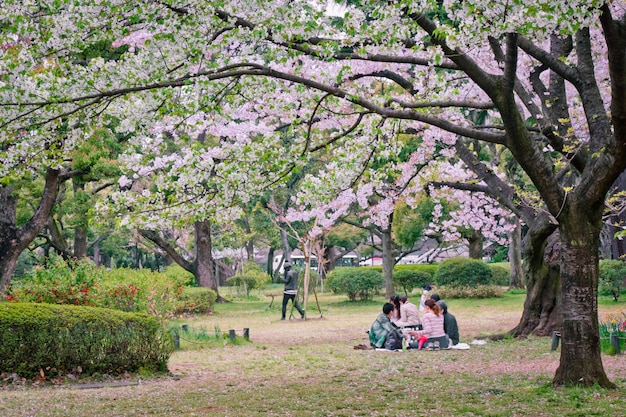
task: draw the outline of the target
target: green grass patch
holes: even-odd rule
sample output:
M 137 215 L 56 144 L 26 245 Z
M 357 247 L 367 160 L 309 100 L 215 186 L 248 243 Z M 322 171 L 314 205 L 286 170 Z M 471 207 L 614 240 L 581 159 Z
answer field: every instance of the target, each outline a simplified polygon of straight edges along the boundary
M 622 356 L 603 356 L 606 371 L 619 388 L 615 391 L 596 388 L 552 388 L 550 383 L 559 361 L 559 351 L 552 352 L 550 337 L 531 337 L 519 340 L 508 339 L 471 346 L 470 350 L 386 352 L 355 350 L 354 346 L 367 341 L 366 330 L 379 312 L 386 297 L 379 295 L 371 302 L 347 302 L 346 295 L 318 294 L 322 313 L 318 311 L 312 293 L 307 304 L 308 319 L 280 320 L 281 293 L 269 308 L 271 297 L 259 293 L 259 300 L 217 304 L 213 314 L 172 320 L 170 326 L 181 328 L 186 323 L 189 334 L 198 339 L 200 347 L 192 347 L 192 343 L 173 353 L 169 362 L 170 376 L 126 385 L 116 385 L 85 389 L 71 383 L 63 388 L 48 386 L 36 388 L 15 382 L 4 386 L 0 402 L 0 411 L 5 416 L 60 416 L 67 417 L 93 415 L 112 416 L 183 416 L 198 415 L 223 416 L 427 416 L 592 416 L 621 415 L 626 407 L 626 362 Z M 448 304 L 459 323 L 462 342 L 470 343 L 480 335 L 502 332 L 515 327 L 521 315 L 525 294 L 506 292 L 501 299 L 449 300 Z M 228 329 L 235 329 L 239 341 L 244 327 L 250 328 L 250 342 L 238 344 L 228 343 Z M 419 295 L 409 297 L 418 303 Z

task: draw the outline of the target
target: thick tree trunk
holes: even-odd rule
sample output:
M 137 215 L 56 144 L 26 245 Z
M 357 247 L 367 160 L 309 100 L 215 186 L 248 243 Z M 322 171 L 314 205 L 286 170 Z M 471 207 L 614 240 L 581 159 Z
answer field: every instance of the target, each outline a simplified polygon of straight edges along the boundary
M 516 217 L 514 221 L 515 223 L 515 228 L 509 233 L 509 242 L 510 242 L 508 255 L 510 267 L 510 276 L 509 289 L 517 289 L 524 288 L 525 284 L 522 257 L 522 250 L 521 227 L 519 219 Z
M 527 291 L 522 316 L 517 326 L 508 333 L 514 336 L 526 336 L 530 334 L 541 335 L 549 335 L 552 331 L 560 328 L 560 312 L 561 306 L 559 294 L 559 287 L 560 281 L 558 257 L 558 235 L 553 233 L 555 226 L 547 222 L 538 221 L 528 232 L 523 240 L 524 258 L 523 268 Z
M 482 260 L 483 252 L 483 246 L 484 238 L 480 231 L 472 231 L 472 234 L 467 238 L 469 246 L 469 258 L 472 259 Z
M 10 186 L 0 186 L 0 294 L 4 292 L 10 282 L 20 254 L 24 251 L 46 225 L 58 192 L 59 170 L 48 169 L 46 175 L 44 189 L 38 206 L 34 214 L 22 227 L 18 228 L 16 222 L 16 212 L 18 199 L 17 192 Z
M 218 300 L 222 300 L 214 273 L 214 264 L 212 256 L 212 244 L 210 231 L 210 227 L 207 222 L 201 222 L 199 221 L 194 224 L 195 234 L 196 255 L 195 264 L 195 275 L 199 286 L 209 288 L 215 291 L 218 295 Z
M 600 209 L 585 207 L 586 212 L 578 211 L 570 205 L 570 210 L 566 209 L 560 217 L 561 251 L 561 293 L 563 308 L 561 334 L 561 350 L 560 363 L 553 380 L 554 386 L 567 384 L 589 386 L 596 384 L 606 388 L 616 387 L 608 378 L 603 367 L 601 356 L 598 315 L 597 310 L 597 295 L 599 268 L 598 248 L 601 226 Z
M 392 238 L 390 225 L 388 228 L 381 230 L 382 260 L 382 270 L 385 292 L 386 298 L 388 299 L 395 294 L 395 292 L 392 278 L 393 276 L 393 269 L 395 264 Z

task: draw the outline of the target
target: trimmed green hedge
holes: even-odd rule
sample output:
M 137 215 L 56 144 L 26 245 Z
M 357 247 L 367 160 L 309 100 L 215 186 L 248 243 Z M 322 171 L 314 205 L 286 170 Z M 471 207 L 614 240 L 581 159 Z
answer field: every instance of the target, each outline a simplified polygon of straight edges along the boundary
M 492 274 L 490 268 L 483 262 L 479 260 L 464 258 L 451 258 L 442 262 L 437 270 L 435 277 L 435 281 L 439 286 L 462 287 L 474 287 L 480 285 L 491 285 Z
M 327 285 L 329 289 L 335 293 L 347 293 L 348 297 L 350 301 L 355 301 L 357 296 L 362 300 L 371 300 L 375 294 L 379 291 L 383 283 L 382 275 L 378 272 L 372 269 L 367 268 L 345 267 L 333 269 L 327 276 Z
M 127 371 L 132 372 L 142 369 L 152 371 L 167 371 L 167 362 L 174 347 L 172 337 L 157 319 L 145 314 L 90 307 L 31 303 L 13 303 L 5 302 L 0 304 L 0 356 L 2 360 L 2 371 L 14 373 L 26 377 L 33 376 L 42 370 L 46 375 L 61 375 L 71 372 L 88 374 L 99 373 L 119 374 Z
M 491 284 L 501 286 L 510 286 L 510 270 L 501 265 L 493 264 L 487 264 L 491 271 L 492 276 L 491 279 Z
M 211 289 L 202 287 L 184 287 L 177 299 L 177 303 L 176 314 L 186 313 L 199 314 L 207 314 L 212 312 L 217 297 L 217 293 Z
M 421 288 L 425 285 L 433 282 L 433 276 L 429 273 L 423 270 L 401 268 L 403 269 L 395 268 L 393 274 L 393 281 L 394 287 L 402 289 L 406 295 L 410 294 L 414 288 Z
M 502 286 L 486 285 L 479 285 L 472 287 L 466 287 L 462 286 L 454 287 L 447 287 L 445 286 L 437 287 L 437 292 L 442 299 L 474 299 L 495 298 L 499 298 L 503 296 Z

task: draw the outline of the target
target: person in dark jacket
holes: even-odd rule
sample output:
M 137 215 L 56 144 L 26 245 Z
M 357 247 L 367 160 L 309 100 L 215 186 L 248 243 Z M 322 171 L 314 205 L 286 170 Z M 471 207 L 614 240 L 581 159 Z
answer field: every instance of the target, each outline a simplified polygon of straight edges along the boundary
M 286 320 L 286 311 L 289 300 L 292 300 L 292 304 L 298 311 L 304 320 L 305 315 L 305 311 L 300 306 L 296 297 L 298 285 L 298 271 L 292 270 L 291 268 L 291 264 L 289 261 L 285 261 L 283 266 L 284 270 L 284 278 L 281 279 L 281 281 L 285 282 L 284 289 L 284 293 L 282 307 L 282 316 L 281 320 Z
M 444 331 L 448 336 L 452 345 L 458 344 L 460 339 L 458 325 L 455 316 L 448 312 L 448 308 L 446 303 L 442 300 L 437 302 L 443 312 L 444 316 Z

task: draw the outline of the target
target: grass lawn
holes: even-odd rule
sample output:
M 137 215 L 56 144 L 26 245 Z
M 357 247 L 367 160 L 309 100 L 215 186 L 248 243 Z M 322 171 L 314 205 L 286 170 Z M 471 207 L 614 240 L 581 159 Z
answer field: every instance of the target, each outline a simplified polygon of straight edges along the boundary
M 622 416 L 626 408 L 626 360 L 624 355 L 603 355 L 604 368 L 619 388 L 615 390 L 573 388 L 553 389 L 549 384 L 559 361 L 559 351 L 552 352 L 550 337 L 508 340 L 472 346 L 470 350 L 385 352 L 353 349 L 356 344 L 368 344 L 366 331 L 381 309 L 383 297 L 371 302 L 348 303 L 345 296 L 318 294 L 321 314 L 312 293 L 307 305 L 308 319 L 280 321 L 281 297 L 276 296 L 270 308 L 271 297 L 263 297 L 258 301 L 242 301 L 218 305 L 213 315 L 175 321 L 174 325 L 187 324 L 190 330 L 205 329 L 210 333 L 218 329 L 225 333 L 232 328 L 241 337 L 243 327 L 250 330 L 250 342 L 231 345 L 226 339 L 205 343 L 188 342 L 182 334 L 181 349 L 173 354 L 169 366 L 172 376 L 142 380 L 130 379 L 123 385 L 105 384 L 101 386 L 71 384 L 39 387 L 7 385 L 0 389 L 0 412 L 5 416 L 448 416 Z M 483 300 L 447 300 L 450 312 L 457 316 L 462 342 L 470 343 L 477 337 L 507 331 L 516 325 L 522 310 L 524 294 L 505 294 L 504 298 Z M 602 299 L 601 312 L 625 310 L 626 303 L 617 304 Z

